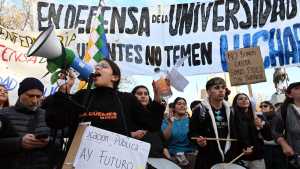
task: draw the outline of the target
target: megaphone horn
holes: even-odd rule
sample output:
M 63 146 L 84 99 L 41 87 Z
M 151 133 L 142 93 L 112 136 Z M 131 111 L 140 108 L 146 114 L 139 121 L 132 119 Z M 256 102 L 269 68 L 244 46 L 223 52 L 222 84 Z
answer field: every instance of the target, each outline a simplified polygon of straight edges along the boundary
M 38 36 L 36 40 L 33 44 L 29 49 L 27 53 L 27 55 L 28 57 L 33 56 L 37 56 L 44 57 L 49 59 L 53 59 L 58 57 L 62 55 L 63 49 L 63 48 L 61 43 L 55 34 L 53 25 L 50 25 L 47 29 Z
M 86 80 L 86 82 L 89 78 L 90 73 L 91 74 L 93 70 L 92 66 L 86 63 L 82 60 L 70 49 L 64 47 L 57 37 L 54 32 L 54 27 L 55 26 L 51 25 L 45 31 L 41 33 L 33 44 L 29 49 L 27 53 L 27 56 L 38 56 L 42 57 L 47 58 L 47 64 L 48 64 L 47 68 L 49 72 L 53 72 L 57 70 L 58 69 L 63 69 L 71 67 L 79 73 L 79 79 Z M 52 70 L 48 69 L 48 66 L 52 68 Z

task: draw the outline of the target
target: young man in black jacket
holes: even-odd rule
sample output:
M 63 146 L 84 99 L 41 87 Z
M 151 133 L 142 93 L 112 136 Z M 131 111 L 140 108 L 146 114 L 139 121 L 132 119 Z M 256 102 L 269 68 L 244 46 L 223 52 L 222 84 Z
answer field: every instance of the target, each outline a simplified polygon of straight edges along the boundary
M 189 136 L 192 140 L 192 141 L 198 145 L 198 150 L 199 152 L 197 156 L 195 169 L 210 169 L 213 165 L 218 163 L 227 162 L 232 159 L 232 155 L 231 142 L 227 141 L 207 141 L 206 139 L 207 137 L 216 138 L 233 138 L 232 127 L 232 116 L 229 104 L 224 100 L 226 89 L 226 82 L 221 78 L 217 77 L 209 80 L 206 85 L 206 90 L 208 94 L 208 97 L 194 108 L 192 116 L 190 120 L 189 129 Z

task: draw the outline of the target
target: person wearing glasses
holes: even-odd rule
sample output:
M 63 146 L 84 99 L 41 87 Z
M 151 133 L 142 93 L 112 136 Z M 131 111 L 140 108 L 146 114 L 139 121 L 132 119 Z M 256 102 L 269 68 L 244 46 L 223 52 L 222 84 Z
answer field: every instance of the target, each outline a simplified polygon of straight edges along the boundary
M 0 109 L 1 109 L 5 107 L 9 107 L 9 101 L 7 88 L 4 86 L 6 85 L 0 84 Z
M 95 88 L 88 90 L 84 89 L 80 90 L 74 94 L 68 94 L 63 90 L 59 91 L 53 95 L 49 96 L 45 99 L 43 107 L 46 109 L 47 115 L 47 119 L 46 117 L 47 124 L 53 128 L 61 129 L 65 127 L 70 127 L 70 140 L 72 140 L 79 122 L 90 122 L 92 126 L 96 127 L 120 134 L 131 136 L 131 131 L 136 131 L 141 129 L 149 131 L 154 131 L 155 129 L 152 123 L 153 115 L 139 103 L 137 99 L 133 94 L 124 92 L 119 92 L 118 87 L 121 77 L 121 73 L 117 64 L 108 59 L 104 59 L 95 66 L 95 75 L 93 81 Z
M 257 117 L 259 117 L 261 121 L 261 126 L 259 127 L 264 140 L 264 158 L 266 166 L 266 169 L 284 169 L 287 167 L 285 158 L 281 148 L 275 141 L 272 136 L 272 129 L 271 131 L 273 118 L 275 115 L 275 108 L 271 102 L 269 101 L 264 101 L 262 102 L 261 102 L 259 107 L 260 107 L 261 112 L 257 113 Z
M 205 138 L 235 138 L 233 131 L 234 125 L 232 121 L 232 114 L 229 103 L 224 100 L 226 93 L 226 83 L 224 79 L 217 77 L 208 80 L 206 84 L 206 89 L 208 96 L 205 100 L 202 101 L 193 108 L 192 115 L 189 125 L 189 138 L 197 145 L 198 149 L 198 155 L 197 155 L 195 168 L 200 169 L 210 169 L 214 165 L 218 163 L 228 162 L 232 160 L 235 155 L 232 145 L 231 141 L 209 141 Z

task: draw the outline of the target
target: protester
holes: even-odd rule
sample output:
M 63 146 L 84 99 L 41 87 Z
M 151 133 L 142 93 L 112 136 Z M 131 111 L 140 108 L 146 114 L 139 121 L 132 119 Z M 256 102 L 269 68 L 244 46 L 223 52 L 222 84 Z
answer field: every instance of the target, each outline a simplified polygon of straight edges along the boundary
M 172 102 L 168 104 L 168 108 L 165 110 L 167 110 L 164 115 L 164 119 L 166 119 L 170 116 L 173 116 L 174 110 L 174 103 Z
M 5 108 L 3 107 L 8 107 L 9 105 L 9 101 L 7 87 L 6 89 L 5 85 L 0 84 L 0 109 Z
M 148 169 L 154 168 L 165 169 L 173 168 L 174 166 L 176 167 L 177 166 L 168 160 L 162 159 L 164 158 L 171 159 L 171 157 L 166 147 L 164 138 L 162 133 L 160 129 L 162 122 L 165 109 L 165 105 L 162 103 L 158 93 L 159 91 L 155 85 L 155 83 L 152 83 L 154 94 L 154 100 L 151 99 L 149 95 L 149 91 L 147 87 L 142 85 L 137 86 L 132 90 L 132 94 L 134 94 L 142 105 L 151 112 L 153 116 L 153 120 L 152 123 L 155 130 L 151 132 L 150 131 L 140 130 L 134 132 L 133 131 L 131 135 L 136 138 L 146 142 L 150 143 L 151 145 L 148 162 L 151 165 L 148 165 Z M 160 167 L 155 167 L 155 166 L 159 166 Z
M 242 159 L 246 166 L 250 169 L 265 169 L 265 163 L 263 157 L 264 157 L 263 150 L 263 139 L 259 131 L 259 127 L 262 127 L 261 120 L 256 117 L 249 98 L 245 93 L 239 93 L 234 97 L 232 105 L 235 117 L 235 127 L 238 141 L 238 151 L 245 153 Z
M 218 163 L 227 162 L 234 156 L 233 149 L 231 149 L 231 142 L 227 141 L 209 141 L 205 138 L 234 138 L 233 132 L 232 116 L 229 104 L 224 100 L 226 89 L 226 82 L 221 78 L 217 77 L 209 80 L 206 84 L 206 90 L 208 94 L 208 97 L 194 108 L 193 107 L 193 111 L 189 126 L 189 136 L 192 141 L 198 145 L 198 152 L 195 169 L 210 169 L 214 165 Z
M 163 133 L 168 145 L 168 149 L 171 155 L 173 160 L 182 168 L 187 169 L 192 169 L 194 166 L 195 150 L 191 143 L 190 142 L 187 135 L 189 130 L 188 126 L 189 122 L 189 119 L 187 111 L 187 103 L 185 99 L 181 97 L 177 97 L 174 101 L 174 114 L 163 120 L 162 129 Z
M 276 114 L 277 115 L 273 118 L 272 133 L 276 142 L 280 145 L 284 153 L 289 159 L 288 165 L 288 169 L 299 169 L 300 167 L 300 110 L 300 82 L 296 82 L 289 85 L 286 92 L 286 98 L 280 109 Z
M 197 100 L 193 101 L 190 105 L 190 109 L 192 112 L 197 108 L 200 103 L 201 105 L 201 101 L 200 100 Z
M 94 89 L 87 90 L 83 89 L 72 95 L 69 95 L 60 91 L 46 98 L 44 106 L 47 112 L 47 123 L 52 127 L 63 128 L 70 125 L 70 139 L 71 141 L 79 122 L 91 122 L 91 125 L 102 129 L 121 134 L 131 136 L 129 132 L 140 130 L 155 131 L 155 127 L 153 127 L 152 122 L 153 114 L 147 110 L 139 103 L 135 96 L 130 93 L 120 92 L 117 89 L 120 81 L 121 75 L 119 67 L 112 60 L 104 59 L 95 66 L 94 87 Z
M 275 109 L 273 105 L 270 101 L 264 101 L 260 103 L 260 105 L 261 113 L 257 113 L 257 117 L 261 118 L 262 123 L 261 130 L 260 130 L 264 140 L 264 158 L 266 166 L 266 169 L 286 169 L 286 162 L 285 157 L 280 146 L 275 142 L 272 136 L 272 132 L 271 130 L 272 124 L 272 120 L 275 115 Z
M 142 85 L 137 86 L 132 90 L 132 94 L 136 96 L 139 102 L 147 109 L 152 113 L 153 119 L 156 120 L 152 122 L 152 124 L 155 129 L 155 131 L 160 131 L 160 128 L 162 123 L 164 112 L 166 108 L 161 99 L 160 98 L 159 94 L 154 82 L 152 83 L 153 87 L 154 95 L 154 100 L 151 99 L 149 95 L 149 91 L 147 87 Z
M 284 103 L 279 102 L 281 103 L 278 103 L 274 104 L 274 112 L 278 112 L 278 111 L 282 105 Z
M 0 125 L 0 160 L 1 168 L 10 169 L 19 169 L 23 168 L 38 169 L 52 169 L 54 163 L 52 158 L 55 155 L 51 154 L 53 146 L 49 144 L 49 134 L 50 129 L 46 126 L 45 117 L 45 111 L 39 107 L 44 89 L 43 84 L 38 79 L 32 78 L 25 78 L 20 84 L 18 91 L 18 99 L 15 105 L 11 107 L 4 108 L 0 110 L 0 121 L 2 125 Z

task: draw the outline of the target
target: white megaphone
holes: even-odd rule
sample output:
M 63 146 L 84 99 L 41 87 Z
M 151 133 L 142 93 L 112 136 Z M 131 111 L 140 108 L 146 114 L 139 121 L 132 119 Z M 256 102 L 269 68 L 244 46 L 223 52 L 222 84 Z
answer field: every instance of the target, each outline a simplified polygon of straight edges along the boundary
M 69 49 L 64 47 L 57 37 L 54 32 L 54 27 L 55 26 L 51 25 L 45 31 L 41 33 L 33 44 L 29 49 L 27 53 L 27 57 L 34 56 L 38 56 L 42 57 L 47 58 L 47 63 L 57 68 L 63 69 L 67 67 L 71 67 L 79 73 L 79 77 L 78 78 L 86 81 L 88 80 L 90 75 L 93 71 L 93 68 L 88 64 L 82 61 L 73 51 Z M 48 69 L 52 74 L 54 72 L 52 72 Z

